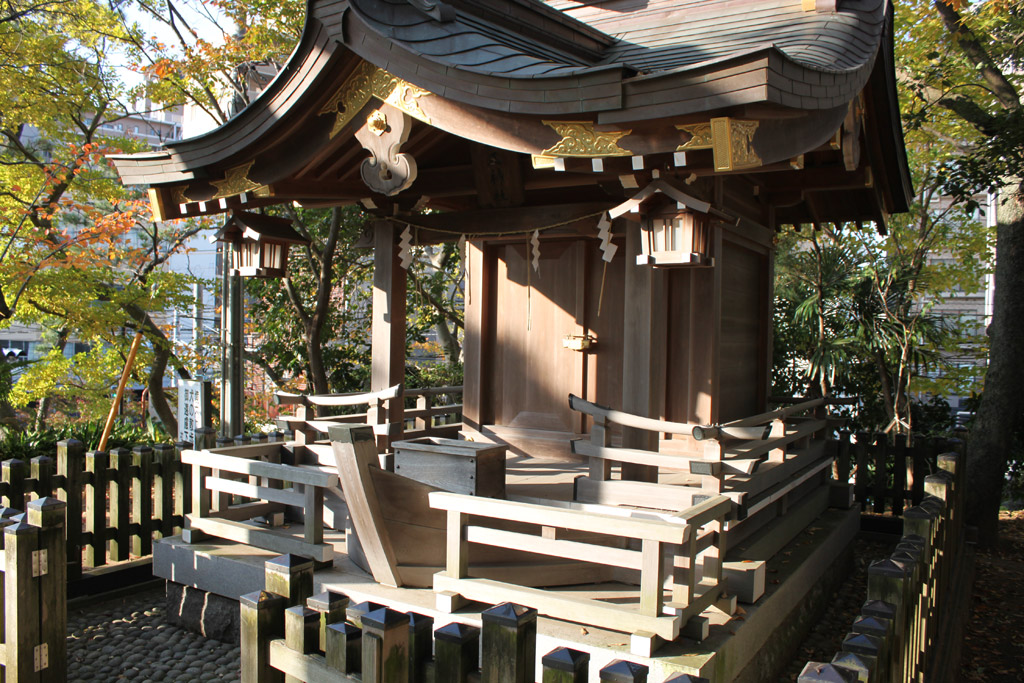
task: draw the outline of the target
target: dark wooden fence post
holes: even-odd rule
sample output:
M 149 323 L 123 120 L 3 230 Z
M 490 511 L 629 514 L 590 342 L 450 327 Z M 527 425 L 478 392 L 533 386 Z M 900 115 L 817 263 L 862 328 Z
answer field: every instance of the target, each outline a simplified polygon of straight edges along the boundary
M 361 663 L 361 629 L 355 625 L 343 622 L 337 622 L 328 625 L 326 629 L 326 641 L 325 654 L 328 667 L 339 672 L 347 674 L 359 671 Z
M 39 599 L 37 606 L 40 622 L 39 647 L 44 649 L 36 666 L 42 681 L 63 681 L 67 679 L 67 549 L 65 529 L 68 504 L 53 497 L 45 497 L 29 502 L 26 515 L 28 523 L 39 529 L 38 540 L 38 550 L 45 553 L 32 563 L 33 574 L 38 575 L 37 588 Z
M 155 515 L 159 518 L 159 526 L 152 531 L 157 538 L 165 538 L 173 535 L 174 523 L 174 494 L 173 490 L 175 465 L 174 460 L 174 447 L 167 444 L 153 445 L 153 506 Z
M 107 518 L 107 493 L 108 453 L 94 450 L 86 453 L 86 530 L 89 537 L 85 552 L 84 562 L 86 567 L 98 567 L 106 564 Z
M 185 515 L 192 512 L 192 486 L 190 466 L 181 462 L 182 451 L 191 449 L 192 445 L 184 441 L 174 443 L 175 452 L 174 456 L 175 460 L 173 479 L 174 496 L 173 513 L 175 520 L 174 533 L 181 533 L 185 523 Z
M 480 629 L 470 626 L 453 622 L 434 632 L 435 648 L 435 680 L 439 683 L 467 683 L 471 674 L 475 674 L 479 666 L 479 647 Z
M 136 445 L 132 450 L 132 464 L 133 476 L 131 482 L 132 525 L 133 531 L 131 541 L 131 553 L 138 557 L 146 556 L 152 554 L 152 536 L 153 530 L 152 469 L 153 451 L 150 447 L 143 445 Z
M 578 651 L 563 647 L 559 647 L 549 652 L 542 657 L 542 683 L 587 683 L 589 674 L 589 665 L 590 657 L 588 653 Z
M 288 553 L 265 562 L 265 589 L 285 598 L 287 607 L 299 605 L 304 605 L 313 592 L 313 572 L 314 564 L 312 560 Z
M 327 627 L 332 624 L 344 622 L 347 608 L 350 601 L 346 595 L 331 590 L 309 597 L 306 602 L 308 607 L 317 611 L 319 615 L 319 650 L 327 652 L 326 640 L 327 636 Z
M 55 461 L 48 456 L 43 455 L 33 457 L 30 461 L 30 478 L 34 481 L 31 490 L 35 493 L 37 497 L 48 497 L 53 495 Z
M 284 616 L 285 645 L 291 650 L 303 654 L 311 654 L 319 651 L 319 613 L 303 605 L 296 605 L 286 609 Z M 285 683 L 303 683 L 301 679 L 285 674 Z
M 39 538 L 40 530 L 26 521 L 18 521 L 4 528 L 5 554 L 4 590 L 5 594 L 5 651 L 4 672 L 7 683 L 40 680 L 35 671 L 36 646 L 40 645 L 41 631 L 38 582 L 33 580 L 33 559 L 38 563 Z
M 623 660 L 615 660 L 600 670 L 600 680 L 604 683 L 646 683 L 648 674 L 648 667 L 640 664 Z
M 270 641 L 284 636 L 284 611 L 286 607 L 286 598 L 267 591 L 258 591 L 240 596 L 240 683 L 278 683 L 284 680 L 283 673 L 272 669 L 269 662 Z
M 427 669 L 432 660 L 433 648 L 433 618 L 415 613 L 409 613 L 409 680 L 416 682 L 425 682 L 427 678 Z
M 28 465 L 20 459 L 13 458 L 0 463 L 0 473 L 2 480 L 7 486 L 7 494 L 3 503 L 8 507 L 20 510 L 25 510 L 25 480 L 28 475 Z
M 910 570 L 888 558 L 870 564 L 868 571 L 868 601 L 880 601 L 893 606 L 893 618 L 892 661 L 888 667 L 891 679 L 902 680 L 904 669 L 908 610 L 908 596 L 910 580 Z
M 855 673 L 845 668 L 840 668 L 828 663 L 812 662 L 808 662 L 797 678 L 798 683 L 856 683 L 857 679 Z
M 503 603 L 482 612 L 482 660 L 481 683 L 535 683 L 536 632 L 537 613 L 535 609 L 509 603 Z
M 409 618 L 406 614 L 385 608 L 364 615 L 362 621 L 362 683 L 406 683 L 410 682 L 409 659 Z
M 57 442 L 57 472 L 60 482 L 55 495 L 67 504 L 67 534 L 68 576 L 70 580 L 80 579 L 82 570 L 83 520 L 83 505 L 81 493 L 84 487 L 86 467 L 84 445 L 81 441 L 70 439 Z
M 110 539 L 109 552 L 110 560 L 114 562 L 123 561 L 129 559 L 130 544 L 130 521 L 131 517 L 130 500 L 131 476 L 131 451 L 125 448 L 113 448 L 109 454 L 110 467 L 113 471 L 113 475 L 110 480 L 109 511 L 110 524 L 114 526 L 113 534 Z

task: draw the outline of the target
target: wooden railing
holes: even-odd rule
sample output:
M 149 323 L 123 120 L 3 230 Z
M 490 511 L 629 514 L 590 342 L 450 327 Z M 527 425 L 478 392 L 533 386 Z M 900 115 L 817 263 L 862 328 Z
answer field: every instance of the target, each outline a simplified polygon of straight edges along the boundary
M 0 511 L 0 521 L 3 559 L 0 565 L 2 580 L 0 595 L 3 616 L 0 620 L 0 663 L 3 669 L 3 679 L 8 683 L 67 680 L 66 640 L 67 632 L 67 563 L 65 536 L 65 517 L 69 505 L 54 498 L 45 497 L 29 502 L 23 515 L 9 508 Z
M 720 531 L 731 506 L 725 496 L 716 496 L 675 515 L 657 515 L 597 506 L 575 506 L 536 499 L 498 500 L 444 492 L 429 493 L 430 507 L 447 511 L 447 569 L 434 575 L 434 589 L 438 594 L 438 610 L 453 611 L 467 600 L 494 603 L 510 600 L 539 610 L 541 614 L 634 634 L 630 642 L 634 653 L 648 655 L 658 646 L 653 637 L 674 641 L 688 621 L 716 602 L 722 593 L 722 568 L 725 537 Z M 639 574 L 639 590 L 636 602 L 619 604 L 576 594 L 516 585 L 514 576 L 506 581 L 470 577 L 470 543 L 625 569 L 624 574 Z M 513 531 L 480 525 L 480 518 L 518 523 L 533 531 Z M 670 576 L 671 598 L 665 601 L 666 572 Z M 615 577 L 626 583 L 638 583 L 633 576 Z
M 275 393 L 275 403 L 284 406 L 295 406 L 295 414 L 278 417 L 277 423 L 280 428 L 292 431 L 301 444 L 323 439 L 330 424 L 366 424 L 374 426 L 380 446 L 386 447 L 387 439 L 402 431 L 406 440 L 423 436 L 455 437 L 461 427 L 462 405 L 458 400 L 463 392 L 463 386 L 438 387 L 407 390 L 403 391 L 400 384 L 383 391 L 322 395 L 305 395 L 282 392 Z M 404 402 L 404 414 L 400 431 L 387 417 L 387 402 L 398 397 Z
M 734 503 L 728 523 L 732 555 L 738 559 L 767 559 L 792 538 L 784 530 L 798 532 L 797 516 L 809 523 L 829 505 L 829 481 L 832 459 L 825 449 L 825 439 L 830 423 L 823 413 L 824 399 L 809 400 L 780 409 L 718 425 L 702 425 L 662 421 L 607 408 L 570 395 L 570 406 L 593 419 L 589 439 L 572 441 L 572 451 L 589 459 L 589 475 L 576 480 L 576 499 L 583 502 L 679 510 L 681 506 L 696 504 L 711 496 L 724 495 Z M 612 429 L 628 429 L 650 434 L 657 450 L 619 447 L 613 444 Z M 794 521 L 775 534 L 763 533 L 764 525 L 782 514 Z M 645 481 L 634 481 L 627 473 L 627 466 L 644 475 Z M 612 479 L 614 466 L 622 466 L 622 479 Z M 665 484 L 658 478 L 665 473 L 678 473 Z
M 463 391 L 463 386 L 450 386 L 407 390 L 401 393 L 406 405 L 404 414 L 405 426 L 403 438 L 407 440 L 424 436 L 457 437 L 462 425 L 462 407 L 461 398 Z
M 235 541 L 276 552 L 292 553 L 324 563 L 333 560 L 333 545 L 324 542 L 324 490 L 338 485 L 337 475 L 312 467 L 299 467 L 281 463 L 283 443 L 268 443 L 215 449 L 185 450 L 181 456 L 182 463 L 191 466 L 192 510 L 186 517 L 186 527 L 182 535 L 186 543 L 199 542 L 208 536 Z M 302 536 L 298 537 L 283 528 L 285 513 L 292 510 L 304 523 Z
M 247 683 L 279 680 L 283 673 L 292 681 L 337 681 L 375 683 L 467 683 L 474 680 L 483 683 L 531 683 L 538 680 L 536 665 L 537 610 L 505 602 L 482 613 L 482 629 L 455 622 L 434 630 L 432 618 L 420 614 L 399 612 L 371 603 L 350 604 L 348 596 L 329 591 L 313 596 L 313 564 L 288 555 L 266 562 L 265 589 L 241 597 L 241 681 Z M 546 683 L 582 683 L 588 680 L 589 654 L 559 647 L 542 657 L 542 680 Z M 641 664 L 617 660 L 600 670 L 601 681 L 647 681 L 648 668 Z M 663 680 L 675 683 L 696 683 L 706 680 L 681 673 Z
M 886 682 L 954 680 L 962 630 L 968 606 L 964 584 L 969 574 L 963 536 L 963 469 L 956 453 L 937 456 L 938 471 L 923 479 L 924 496 L 920 504 L 905 510 L 902 517 L 903 537 L 890 557 L 873 563 L 868 570 L 867 600 L 831 663 L 809 662 L 800 677 L 801 681 L 869 681 Z
M 0 495 L 5 506 L 22 510 L 32 498 L 54 496 L 67 503 L 67 554 L 69 579 L 77 580 L 85 570 L 152 554 L 152 540 L 179 533 L 184 521 L 184 513 L 190 506 L 191 488 L 185 485 L 189 473 L 180 461 L 181 451 L 194 445 L 183 442 L 173 445 L 136 446 L 132 449 L 115 448 L 108 451 L 86 451 L 80 440 L 59 441 L 56 457 L 38 456 L 28 463 L 15 459 L 5 460 L 0 466 Z M 210 434 L 202 434 L 197 438 L 213 440 L 212 430 L 199 430 Z

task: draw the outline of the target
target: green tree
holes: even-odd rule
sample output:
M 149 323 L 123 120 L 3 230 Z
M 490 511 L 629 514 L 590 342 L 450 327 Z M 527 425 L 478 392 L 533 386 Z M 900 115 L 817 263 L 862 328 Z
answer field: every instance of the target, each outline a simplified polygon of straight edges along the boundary
M 987 544 L 996 541 L 998 512 L 1008 459 L 1020 457 L 1024 404 L 1019 389 L 1024 383 L 1024 355 L 1019 352 L 1019 340 L 1024 337 L 1024 112 L 1020 92 L 1024 61 L 1024 4 L 1019 0 L 993 0 L 971 4 L 950 0 L 907 0 L 899 6 L 897 31 L 901 81 L 909 102 L 908 125 L 950 142 L 957 150 L 943 166 L 944 190 L 969 205 L 978 190 L 1000 190 L 1001 200 L 996 240 L 995 293 L 993 317 L 988 332 L 990 349 L 984 390 L 970 434 L 968 452 L 968 521 L 978 526 L 980 542 Z

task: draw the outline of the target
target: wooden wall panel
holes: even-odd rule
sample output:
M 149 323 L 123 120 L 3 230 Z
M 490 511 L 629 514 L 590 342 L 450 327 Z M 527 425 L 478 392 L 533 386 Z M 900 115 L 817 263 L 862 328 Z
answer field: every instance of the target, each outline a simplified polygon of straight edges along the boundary
M 726 239 L 723 243 L 722 265 L 723 270 L 720 357 L 719 419 L 725 421 L 755 414 L 764 409 L 763 345 L 765 341 L 763 320 L 764 282 L 768 257 Z

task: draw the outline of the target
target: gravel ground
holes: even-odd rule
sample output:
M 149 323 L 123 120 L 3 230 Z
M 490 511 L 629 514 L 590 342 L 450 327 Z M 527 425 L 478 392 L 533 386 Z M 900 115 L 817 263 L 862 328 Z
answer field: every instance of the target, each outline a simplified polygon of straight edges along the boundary
M 161 681 L 172 682 L 239 681 L 239 653 L 237 645 L 230 645 L 211 640 L 172 625 L 165 620 L 165 594 L 163 584 L 142 591 L 80 607 L 70 605 L 68 616 L 68 681 Z

